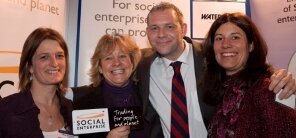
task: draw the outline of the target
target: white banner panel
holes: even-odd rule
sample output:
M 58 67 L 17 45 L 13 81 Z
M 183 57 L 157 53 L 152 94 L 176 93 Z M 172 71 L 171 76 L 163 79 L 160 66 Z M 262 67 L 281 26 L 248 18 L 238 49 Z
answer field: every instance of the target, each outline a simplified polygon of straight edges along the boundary
M 226 0 L 224 1 L 215 2 L 212 0 L 193 0 L 193 7 L 192 5 L 193 11 L 192 16 L 193 26 L 192 28 L 193 38 L 202 39 L 205 37 L 213 22 L 222 14 L 226 12 L 238 12 L 245 13 L 245 1 Z M 230 2 L 224 2 L 226 1 L 232 1 Z
M 256 24 L 259 28 L 268 45 L 269 51 L 268 60 L 276 69 L 283 68 L 289 69 L 289 71 L 293 73 L 295 79 L 296 75 L 296 54 L 295 56 L 296 48 L 296 41 L 295 37 L 296 27 L 296 0 L 250 0 L 251 13 L 252 19 Z M 287 104 L 295 106 L 295 97 L 291 97 Z M 269 7 L 267 8 L 261 8 L 263 7 Z
M 18 69 L 19 61 L 23 44 L 28 35 L 36 28 L 41 26 L 46 27 L 50 27 L 59 31 L 63 36 L 65 33 L 65 0 L 0 0 L 0 17 L 1 21 L 0 30 L 0 40 L 1 44 L 0 49 L 0 94 L 2 98 L 18 91 Z
M 250 0 L 251 9 L 251 13 L 252 19 L 257 25 L 260 29 L 268 45 L 269 49 L 269 55 L 268 59 L 270 63 L 271 63 L 277 68 L 288 68 L 288 66 L 294 66 L 290 68 L 295 68 L 295 60 L 291 64 L 293 54 L 294 56 L 296 49 L 295 43 L 296 44 L 295 34 L 296 30 L 296 1 L 294 0 Z M 296 70 L 290 70 L 293 71 L 296 75 Z M 267 8 L 261 8 L 263 7 L 269 7 Z
M 77 86 L 90 84 L 89 77 L 87 74 L 90 68 L 90 59 L 101 36 L 107 33 L 115 33 L 128 34 L 134 37 L 137 43 L 141 48 L 148 47 L 149 43 L 147 39 L 145 30 L 147 25 L 146 22 L 146 18 L 149 11 L 153 6 L 160 2 L 160 0 L 110 0 L 106 1 L 96 0 L 81 0 L 81 14 L 80 35 L 79 52 L 77 80 Z M 188 23 L 188 27 L 190 27 L 190 0 L 185 1 L 175 0 L 165 0 L 167 1 L 176 4 L 182 11 L 185 17 L 185 21 Z M 190 33 L 190 28 L 188 28 L 188 36 Z

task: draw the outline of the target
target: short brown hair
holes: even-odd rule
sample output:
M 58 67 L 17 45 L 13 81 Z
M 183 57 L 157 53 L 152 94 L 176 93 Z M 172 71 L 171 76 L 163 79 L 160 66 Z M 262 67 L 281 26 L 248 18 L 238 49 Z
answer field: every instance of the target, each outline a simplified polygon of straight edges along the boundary
M 156 11 L 163 11 L 169 9 L 173 9 L 176 13 L 176 15 L 178 19 L 179 25 L 180 23 L 181 27 L 184 22 L 183 19 L 184 17 L 181 11 L 178 7 L 171 3 L 167 2 L 160 2 L 160 3 L 154 6 L 149 12 L 147 16 L 147 26 L 149 23 L 149 18 L 150 14 Z

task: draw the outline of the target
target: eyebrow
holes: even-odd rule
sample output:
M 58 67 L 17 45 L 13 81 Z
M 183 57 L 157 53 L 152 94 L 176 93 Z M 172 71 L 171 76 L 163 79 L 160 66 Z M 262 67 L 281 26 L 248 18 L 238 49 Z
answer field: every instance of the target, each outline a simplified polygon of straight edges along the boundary
M 231 35 L 238 34 L 238 35 L 242 35 L 242 33 L 238 32 L 235 32 L 231 33 Z M 218 34 L 215 34 L 215 36 L 220 35 L 224 35 L 220 33 L 216 33 Z

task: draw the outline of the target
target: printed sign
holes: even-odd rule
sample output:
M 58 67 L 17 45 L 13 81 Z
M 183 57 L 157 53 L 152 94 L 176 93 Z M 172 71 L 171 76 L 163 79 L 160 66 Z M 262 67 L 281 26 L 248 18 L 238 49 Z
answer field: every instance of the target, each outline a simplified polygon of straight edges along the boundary
M 101 108 L 103 109 L 98 109 L 80 110 L 75 110 L 72 112 L 73 126 L 73 133 L 76 134 L 83 134 L 99 132 L 105 132 L 110 131 L 109 122 L 108 109 L 106 108 Z
M 143 128 L 143 124 L 142 111 L 140 107 L 122 107 L 118 108 L 109 108 L 109 118 L 111 130 L 112 129 L 116 127 L 123 126 L 127 126 L 127 125 L 131 126 L 131 129 L 139 129 Z
M 201 39 L 205 38 L 206 34 L 210 28 L 213 22 L 222 14 L 226 12 L 238 12 L 245 13 L 245 2 L 240 1 L 230 2 L 205 1 L 194 0 L 192 4 L 192 12 L 193 10 L 192 17 L 192 24 L 193 24 L 192 28 L 192 32 L 193 34 L 192 38 Z
M 75 110 L 72 112 L 73 124 L 73 133 L 76 134 L 83 134 L 92 133 L 103 132 L 107 132 L 113 129 L 114 128 L 121 126 L 130 126 L 132 130 L 135 129 L 139 129 L 143 128 L 143 124 L 142 111 L 140 107 L 118 107 L 114 108 L 103 108 L 97 109 L 79 110 Z

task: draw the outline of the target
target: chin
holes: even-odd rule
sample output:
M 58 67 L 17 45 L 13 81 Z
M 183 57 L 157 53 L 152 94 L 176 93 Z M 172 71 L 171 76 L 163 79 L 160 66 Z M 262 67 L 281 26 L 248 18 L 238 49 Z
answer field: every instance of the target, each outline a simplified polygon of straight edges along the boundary
M 56 80 L 52 79 L 54 80 L 49 80 L 49 82 L 51 82 L 53 84 L 57 84 L 62 83 L 63 79 L 54 79 Z

